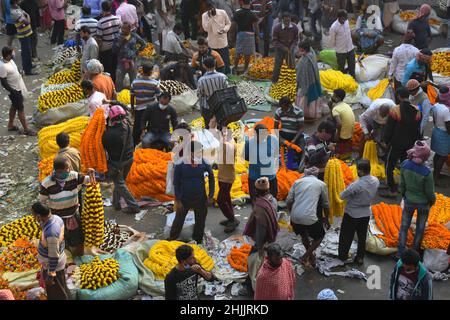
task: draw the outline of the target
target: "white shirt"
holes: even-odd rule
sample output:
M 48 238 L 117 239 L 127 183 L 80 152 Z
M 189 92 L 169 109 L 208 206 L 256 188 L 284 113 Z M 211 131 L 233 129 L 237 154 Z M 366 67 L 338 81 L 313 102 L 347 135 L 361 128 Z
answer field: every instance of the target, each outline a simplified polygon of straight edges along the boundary
M 17 91 L 22 91 L 22 93 L 26 93 L 27 89 L 24 82 L 22 77 L 18 70 L 17 66 L 13 60 L 6 62 L 2 59 L 0 61 L 0 78 L 6 78 L 6 80 L 10 87 Z
M 105 113 L 105 119 L 107 119 L 109 114 L 109 106 L 103 104 L 103 100 L 106 100 L 106 95 L 101 92 L 97 91 L 93 91 L 95 92 L 88 98 L 89 104 L 90 113 L 89 116 L 92 117 L 95 111 L 99 108 L 103 108 Z
M 347 53 L 353 50 L 354 47 L 351 35 L 351 30 L 347 19 L 344 24 L 340 24 L 337 19 L 332 25 L 329 32 L 330 36 L 330 47 L 335 49 L 337 53 Z
M 413 59 L 414 59 L 419 51 L 420 50 L 410 44 L 402 44 L 393 50 L 393 55 L 391 60 L 390 69 L 388 75 L 390 77 L 394 76 L 397 81 L 402 81 L 405 73 L 406 65 Z
M 450 109 L 445 105 L 438 103 L 432 107 L 432 113 L 434 121 L 436 127 L 446 132 L 447 131 L 445 123 L 450 121 Z
M 381 125 L 385 125 L 387 122 L 387 116 L 383 118 L 380 114 L 380 107 L 383 105 L 388 105 L 390 109 L 395 106 L 395 102 L 390 99 L 379 98 L 373 101 L 369 107 L 364 113 L 360 115 L 359 121 L 362 128 L 364 134 L 368 134 L 369 132 L 368 128 L 372 120 Z
M 176 33 L 172 30 L 168 32 L 166 36 L 165 41 L 163 41 L 163 51 L 174 54 L 180 54 L 183 52 L 183 48 L 181 46 L 180 40 Z
M 208 33 L 208 43 L 210 48 L 215 49 L 219 49 L 226 48 L 228 45 L 227 31 L 228 32 L 231 26 L 231 22 L 228 15 L 225 10 L 216 9 L 216 15 L 209 17 L 207 12 L 203 13 L 202 18 L 202 26 L 204 30 Z M 218 33 L 223 30 L 222 34 Z

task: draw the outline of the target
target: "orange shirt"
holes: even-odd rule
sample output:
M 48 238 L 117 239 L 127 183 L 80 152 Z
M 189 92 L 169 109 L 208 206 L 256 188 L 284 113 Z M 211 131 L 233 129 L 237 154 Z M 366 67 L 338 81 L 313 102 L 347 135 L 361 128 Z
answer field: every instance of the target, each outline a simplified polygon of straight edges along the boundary
M 216 62 L 216 69 L 221 68 L 225 66 L 225 64 L 222 58 L 218 52 L 214 50 L 211 50 L 210 53 L 211 56 L 215 58 Z M 192 67 L 195 68 L 199 68 L 200 66 L 198 62 L 199 54 L 200 53 L 196 52 L 193 54 L 192 63 Z M 204 67 L 202 66 L 201 66 L 202 68 Z
M 101 92 L 105 95 L 108 100 L 112 100 L 113 94 L 115 90 L 115 86 L 113 81 L 111 77 L 107 75 L 103 74 L 99 74 L 94 76 L 93 75 L 92 81 L 94 85 L 94 89 L 97 91 Z

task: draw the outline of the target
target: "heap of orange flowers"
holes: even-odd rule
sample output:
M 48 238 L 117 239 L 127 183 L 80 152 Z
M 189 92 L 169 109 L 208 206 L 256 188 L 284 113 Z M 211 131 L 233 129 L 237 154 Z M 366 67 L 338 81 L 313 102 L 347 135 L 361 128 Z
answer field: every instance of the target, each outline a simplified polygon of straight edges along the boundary
M 134 153 L 134 161 L 126 180 L 126 183 L 130 191 L 136 199 L 141 199 L 143 197 L 150 197 L 162 201 L 169 201 L 173 200 L 173 196 L 165 194 L 166 188 L 167 162 L 172 158 L 171 154 L 154 149 L 137 149 Z
M 36 270 L 40 269 L 40 265 L 37 259 L 38 252 L 36 247 L 26 238 L 19 238 L 15 242 L 6 249 L 1 252 L 0 257 L 0 274 L 7 272 L 23 272 L 31 270 Z
M 354 127 L 354 129 L 352 137 L 352 145 L 354 149 L 359 149 L 363 138 L 363 131 L 359 122 L 355 122 Z
M 85 168 L 91 168 L 95 169 L 98 173 L 107 173 L 107 167 L 106 156 L 102 142 L 103 133 L 104 133 L 106 125 L 105 122 L 104 111 L 102 108 L 98 108 L 94 113 L 85 130 L 82 136 L 80 148 L 81 158 L 83 164 Z
M 53 169 L 53 164 L 55 156 L 50 156 L 40 161 L 38 165 L 39 173 L 39 181 L 41 182 L 48 176 L 52 173 Z
M 344 161 L 338 159 L 339 163 L 340 162 L 345 184 L 347 186 L 352 183 L 355 179 L 355 177 L 352 170 L 351 169 Z
M 227 260 L 231 267 L 236 270 L 242 272 L 247 272 L 248 268 L 247 259 L 250 253 L 252 246 L 248 244 L 243 244 L 240 248 L 234 247 L 231 250 L 228 256 L 227 255 Z

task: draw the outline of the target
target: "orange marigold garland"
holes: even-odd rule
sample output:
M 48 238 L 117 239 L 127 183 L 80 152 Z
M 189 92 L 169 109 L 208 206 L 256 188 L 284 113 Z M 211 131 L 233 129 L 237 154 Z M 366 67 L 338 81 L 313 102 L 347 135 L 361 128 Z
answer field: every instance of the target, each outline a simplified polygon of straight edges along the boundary
M 53 164 L 55 156 L 50 156 L 40 161 L 38 165 L 39 173 L 39 179 L 40 183 L 42 181 L 48 176 L 52 173 L 53 169 Z
M 342 171 L 344 178 L 345 185 L 347 186 L 352 183 L 355 179 L 355 176 L 353 172 L 349 166 L 343 161 L 339 159 L 337 160 L 340 162 Z
M 229 255 L 227 256 L 227 260 L 231 267 L 236 270 L 242 272 L 247 272 L 248 270 L 247 260 L 251 250 L 252 246 L 248 244 L 243 244 L 240 248 L 234 247 L 231 250 Z
M 103 173 L 107 173 L 107 167 L 106 156 L 102 141 L 103 134 L 106 126 L 105 122 L 104 111 L 102 108 L 98 108 L 94 113 L 87 126 L 83 134 L 80 147 L 80 151 L 83 164 L 85 168 L 94 168 L 98 172 Z
M 363 131 L 359 122 L 355 122 L 354 127 L 354 129 L 352 137 L 352 145 L 354 149 L 359 150 L 363 137 Z

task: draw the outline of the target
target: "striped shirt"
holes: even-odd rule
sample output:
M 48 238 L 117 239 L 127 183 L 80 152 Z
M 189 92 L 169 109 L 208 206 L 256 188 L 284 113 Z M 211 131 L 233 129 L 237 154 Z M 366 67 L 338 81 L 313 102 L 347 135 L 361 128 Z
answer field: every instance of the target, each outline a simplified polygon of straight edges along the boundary
M 223 74 L 216 71 L 211 72 L 206 72 L 198 81 L 198 86 L 197 94 L 199 98 L 200 102 L 200 107 L 204 109 L 209 109 L 207 101 L 209 97 L 211 97 L 213 93 L 217 90 L 225 89 L 228 85 L 227 81 L 227 77 Z
M 97 31 L 98 20 L 88 17 L 83 17 L 77 21 L 75 27 L 75 31 L 79 32 L 81 28 L 81 27 L 86 26 L 90 29 L 91 35 L 91 36 L 95 36 Z
M 101 52 L 113 49 L 112 48 L 114 39 L 116 34 L 120 32 L 121 25 L 121 21 L 118 17 L 113 15 L 109 15 L 101 18 L 98 22 L 97 29 L 96 37 L 100 40 L 101 44 L 100 45 L 100 50 Z
M 18 39 L 25 38 L 32 35 L 33 33 L 30 22 L 28 22 L 24 11 L 20 8 L 12 8 L 11 11 L 10 15 L 12 20 L 14 20 L 14 23 L 17 30 L 17 35 Z
M 299 107 L 291 106 L 285 113 L 281 108 L 277 108 L 275 112 L 275 122 L 277 123 L 281 121 L 281 128 L 280 132 L 289 135 L 293 135 L 297 134 L 300 128 L 304 122 L 304 116 L 303 112 Z
M 159 81 L 146 76 L 140 76 L 134 80 L 131 85 L 131 94 L 135 95 L 136 103 L 136 110 L 138 111 L 147 109 L 145 108 L 156 101 L 156 96 L 161 93 L 159 86 Z
M 78 186 L 80 185 L 89 183 L 90 178 L 74 171 L 70 171 L 69 175 L 62 185 L 51 177 L 50 175 L 41 183 L 39 195 L 39 201 L 48 205 L 53 213 L 61 217 L 68 217 L 73 215 L 77 212 L 79 204 L 78 197 Z
M 65 268 L 66 261 L 64 235 L 64 223 L 62 219 L 56 215 L 52 215 L 48 221 L 42 227 L 43 232 L 42 232 L 38 247 L 38 260 L 44 268 L 50 272 L 60 271 Z

